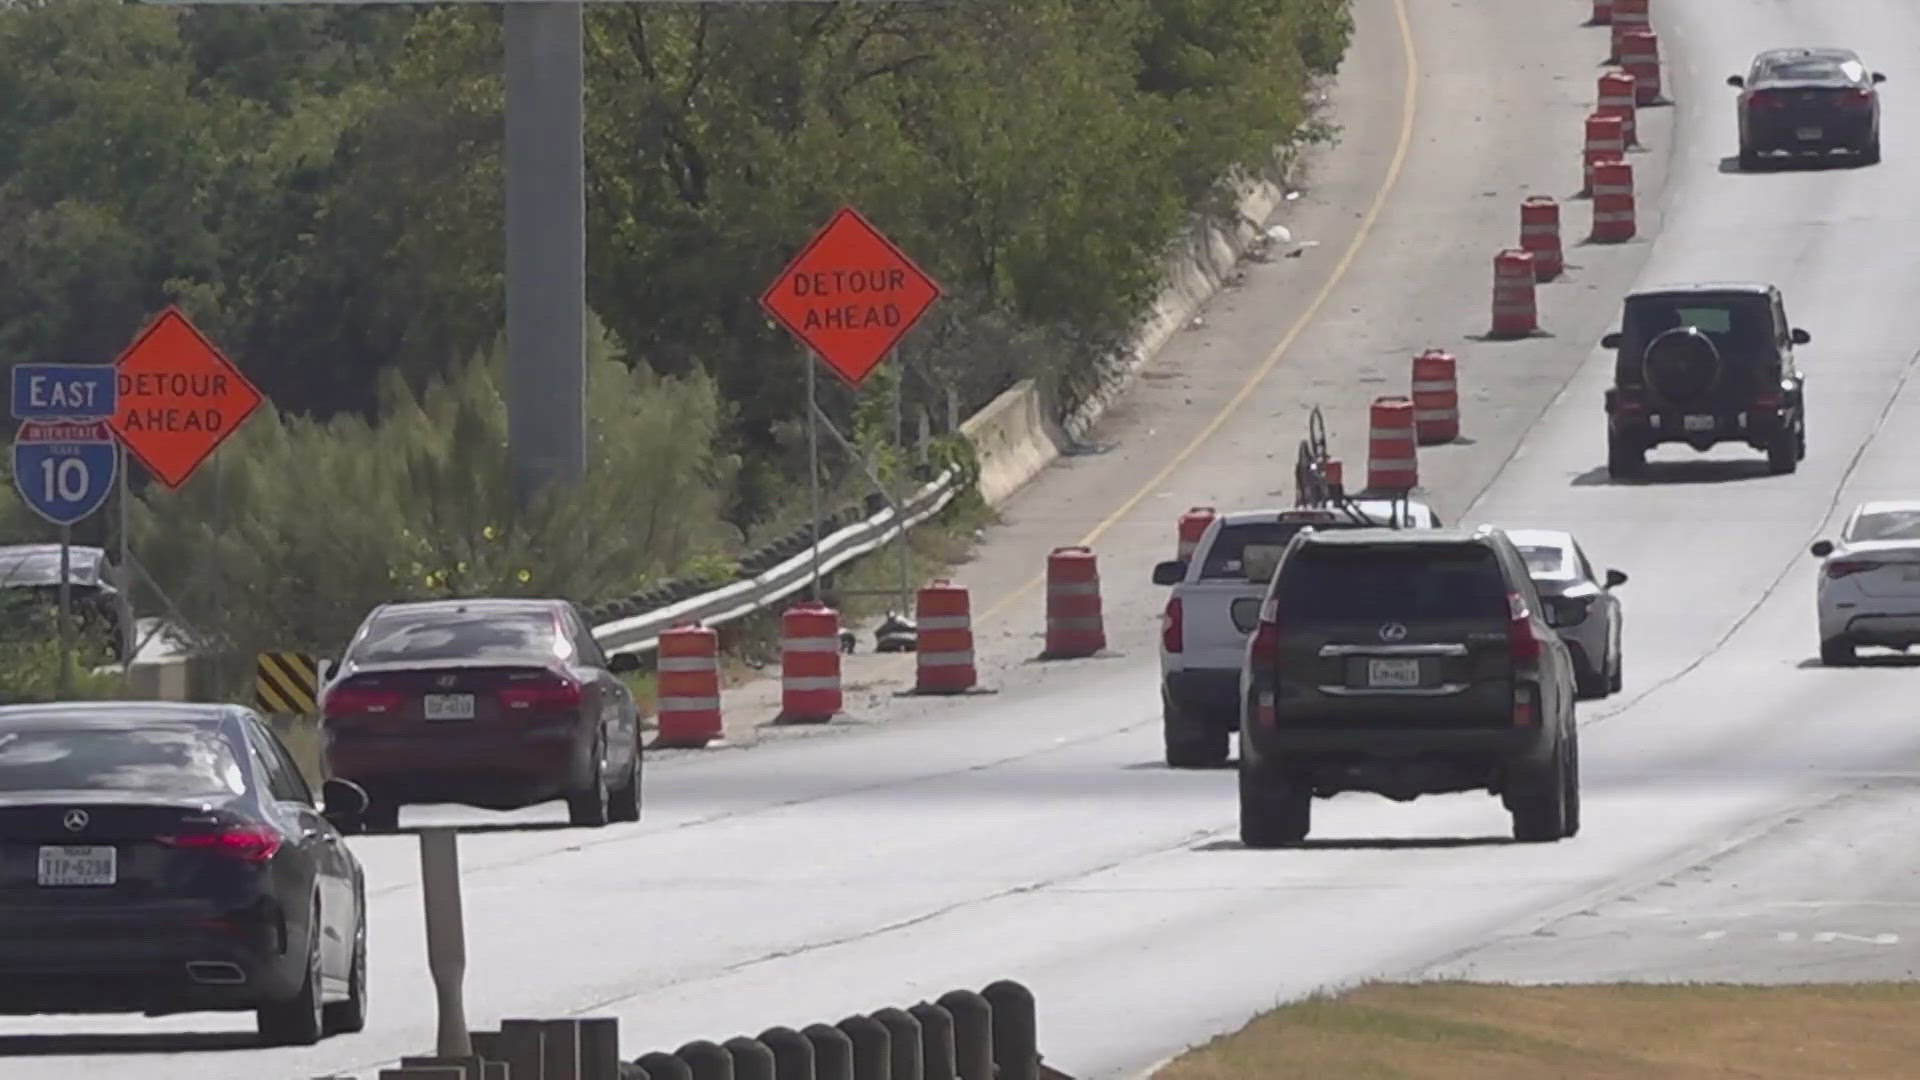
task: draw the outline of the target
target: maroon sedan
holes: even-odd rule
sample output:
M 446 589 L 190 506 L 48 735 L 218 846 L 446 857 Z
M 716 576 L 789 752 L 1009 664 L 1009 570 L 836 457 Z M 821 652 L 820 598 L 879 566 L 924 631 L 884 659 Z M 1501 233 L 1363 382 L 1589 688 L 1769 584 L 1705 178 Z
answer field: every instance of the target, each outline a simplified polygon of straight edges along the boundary
M 474 599 L 381 605 L 369 614 L 356 632 L 322 701 L 322 745 L 328 775 L 353 781 L 368 793 L 370 806 L 362 818 L 369 830 L 396 829 L 399 807 L 411 803 L 454 803 L 506 811 L 564 797 L 573 826 L 597 826 L 640 817 L 642 740 L 633 696 L 619 675 L 639 666 L 630 654 L 607 658 L 573 604 L 546 599 Z

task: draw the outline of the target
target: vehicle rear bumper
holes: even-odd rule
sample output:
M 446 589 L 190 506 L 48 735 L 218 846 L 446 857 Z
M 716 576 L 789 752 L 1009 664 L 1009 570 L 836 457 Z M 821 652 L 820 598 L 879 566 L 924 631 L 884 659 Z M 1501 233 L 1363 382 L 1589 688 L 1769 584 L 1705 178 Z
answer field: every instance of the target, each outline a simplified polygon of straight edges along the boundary
M 1767 409 L 1730 412 L 1704 405 L 1698 413 L 1680 409 L 1650 411 L 1612 411 L 1609 424 L 1616 436 L 1623 436 L 1640 445 L 1649 447 L 1669 443 L 1686 443 L 1703 449 L 1722 442 L 1745 442 L 1761 449 L 1791 422 L 1790 412 L 1783 409 Z M 1712 417 L 1711 427 L 1689 429 L 1688 417 Z
M 1373 727 L 1359 730 L 1316 727 L 1289 727 L 1258 732 L 1254 737 L 1242 737 L 1239 750 L 1246 768 L 1271 776 L 1292 776 L 1310 783 L 1319 794 L 1328 795 L 1342 791 L 1370 791 L 1401 799 L 1427 794 L 1478 789 L 1500 791 L 1509 788 L 1516 773 L 1538 773 L 1550 768 L 1556 743 L 1549 732 L 1539 727 L 1440 731 Z
M 1239 720 L 1240 671 L 1237 667 L 1230 669 L 1190 669 L 1165 673 L 1163 677 L 1163 691 L 1180 710 L 1196 718 L 1201 718 L 1236 727 Z
M 1864 149 L 1873 136 L 1872 115 L 1866 111 L 1857 114 L 1821 111 L 1813 114 L 1749 118 L 1748 148 L 1756 152 L 1821 152 L 1835 148 Z M 1818 128 L 1819 136 L 1809 139 L 1800 138 L 1801 129 Z
M 149 1013 L 246 1010 L 293 994 L 304 971 L 304 958 L 283 947 L 284 929 L 278 911 L 258 917 L 232 920 L 202 919 L 184 925 L 176 911 L 127 916 L 82 911 L 59 913 L 0 904 L 0 1014 L 77 1013 Z
M 1824 637 L 1843 636 L 1859 644 L 1905 647 L 1920 643 L 1920 603 L 1895 601 L 1882 606 L 1883 610 L 1850 613 L 1830 624 L 1833 629 L 1823 626 Z
M 505 810 L 544 801 L 586 785 L 590 755 L 586 736 L 571 726 L 524 732 L 507 741 L 491 736 L 469 737 L 443 730 L 398 734 L 357 731 L 330 734 L 323 753 L 330 775 L 360 784 L 375 800 L 404 803 L 455 802 Z

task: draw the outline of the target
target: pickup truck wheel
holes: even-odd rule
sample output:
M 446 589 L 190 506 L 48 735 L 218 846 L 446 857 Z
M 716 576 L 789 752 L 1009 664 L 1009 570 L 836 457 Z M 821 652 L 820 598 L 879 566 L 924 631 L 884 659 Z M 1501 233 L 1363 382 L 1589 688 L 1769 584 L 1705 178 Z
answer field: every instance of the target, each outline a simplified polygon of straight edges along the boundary
M 1229 757 L 1229 732 L 1184 708 L 1169 697 L 1163 696 L 1163 721 L 1166 764 L 1171 768 L 1203 768 L 1223 765 Z
M 1312 791 L 1309 786 L 1268 776 L 1243 764 L 1239 772 L 1240 834 L 1243 846 L 1252 849 L 1272 849 L 1297 844 L 1304 840 L 1311 829 Z
M 1566 760 L 1568 752 L 1563 748 L 1542 775 L 1519 776 L 1522 786 L 1508 797 L 1507 802 L 1512 820 L 1512 830 L 1515 841 L 1532 843 L 1557 841 L 1567 835 L 1569 773 Z

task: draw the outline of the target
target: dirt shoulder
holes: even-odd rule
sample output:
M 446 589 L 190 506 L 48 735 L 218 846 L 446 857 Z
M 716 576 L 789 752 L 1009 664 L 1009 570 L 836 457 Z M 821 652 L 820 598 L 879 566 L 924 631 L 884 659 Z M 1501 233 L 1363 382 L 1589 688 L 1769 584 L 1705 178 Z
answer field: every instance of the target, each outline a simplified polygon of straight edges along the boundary
M 1261 1016 L 1240 1031 L 1193 1050 L 1154 1072 L 1154 1080 L 1240 1080 L 1253 1077 L 1376 1078 L 1380 1080 L 1483 1080 L 1490 1077 L 1553 1077 L 1559 1080 L 1748 1080 L 1893 1077 L 1911 1075 L 1920 1056 L 1920 1030 L 1907 1021 L 1920 1003 L 1920 983 L 1827 984 L 1805 986 L 1679 985 L 1511 986 L 1461 983 L 1371 984 L 1344 994 L 1294 1003 Z

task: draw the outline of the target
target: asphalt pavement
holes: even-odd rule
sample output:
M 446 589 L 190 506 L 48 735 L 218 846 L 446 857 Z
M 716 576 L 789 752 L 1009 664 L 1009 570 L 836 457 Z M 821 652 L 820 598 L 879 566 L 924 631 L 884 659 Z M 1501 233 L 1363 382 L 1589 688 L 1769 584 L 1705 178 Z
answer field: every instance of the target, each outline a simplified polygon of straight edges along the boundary
M 869 691 L 857 720 L 831 735 L 654 763 L 643 823 L 594 831 L 557 828 L 557 807 L 506 817 L 427 807 L 403 820 L 474 823 L 464 842 L 470 1018 L 618 1015 L 629 1054 L 913 1000 L 1007 975 L 1036 989 L 1047 1060 L 1077 1076 L 1123 1076 L 1287 998 L 1370 976 L 1422 972 L 1522 979 L 1882 977 L 1904 975 L 1915 897 L 1907 793 L 1920 764 L 1910 668 L 1898 660 L 1838 671 L 1814 663 L 1812 541 L 1862 498 L 1911 493 L 1920 437 L 1920 391 L 1908 380 L 1920 334 L 1906 308 L 1920 253 L 1913 203 L 1920 136 L 1897 57 L 1920 54 L 1920 14 L 1893 0 L 1655 3 L 1674 106 L 1643 112 L 1649 150 L 1634 155 L 1649 243 L 1569 247 L 1570 276 L 1541 293 L 1547 337 L 1483 343 L 1492 251 L 1513 242 L 1520 197 L 1577 188 L 1580 119 L 1589 106 L 1607 31 L 1579 27 L 1588 5 L 1510 0 L 1406 5 L 1418 90 L 1402 127 L 1404 48 L 1394 0 L 1358 0 L 1362 35 L 1337 93 L 1349 140 L 1326 161 L 1295 234 L 1323 241 L 1298 259 L 1258 266 L 1163 357 L 1088 448 L 1033 483 L 961 578 L 975 589 L 988 694 L 932 703 Z M 1435 345 L 1461 354 L 1468 442 L 1422 455 L 1431 497 L 1449 519 L 1571 528 L 1601 565 L 1627 570 L 1626 691 L 1583 708 L 1584 832 L 1560 845 L 1513 845 L 1498 800 L 1469 794 L 1400 804 L 1358 795 L 1317 804 L 1314 838 L 1303 851 L 1238 850 L 1231 771 L 1171 772 L 1160 765 L 1152 618 L 1164 594 L 1146 583 L 1185 505 L 1283 502 L 1306 406 L 1322 403 L 1350 470 L 1360 469 L 1365 401 L 1400 387 L 1409 354 Z M 1809 456 L 1796 474 L 1772 478 L 1744 448 L 1660 451 L 1645 483 L 1607 481 L 1600 398 L 1610 359 L 1595 346 L 1629 285 L 1696 277 L 1776 280 L 1795 324 L 1808 329 Z M 251 1049 L 249 1017 L 43 1018 L 0 1022 L 0 1054 L 32 1054 L 12 1076 L 212 1079 L 361 1072 L 424 1048 L 433 1033 L 413 841 L 355 839 L 373 882 L 373 1015 L 367 1032 L 298 1051 Z M 1751 175 L 1734 172 L 1731 74 L 1758 48 L 1795 42 L 1854 43 L 1887 74 L 1884 165 Z M 1092 535 L 1101 553 L 1113 656 L 1037 665 L 1040 596 L 1023 590 L 1047 547 Z M 1569 241 L 1584 232 L 1585 203 L 1563 206 Z

